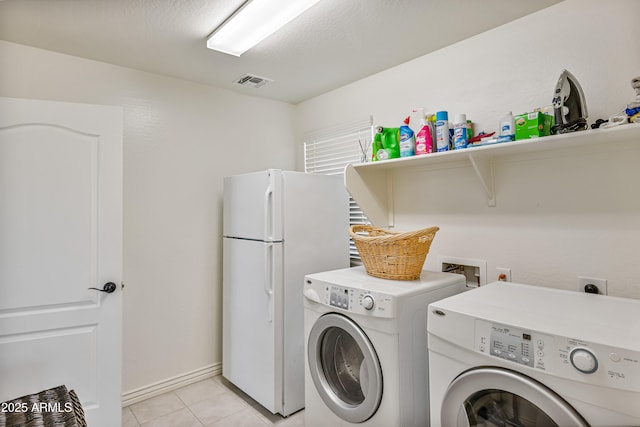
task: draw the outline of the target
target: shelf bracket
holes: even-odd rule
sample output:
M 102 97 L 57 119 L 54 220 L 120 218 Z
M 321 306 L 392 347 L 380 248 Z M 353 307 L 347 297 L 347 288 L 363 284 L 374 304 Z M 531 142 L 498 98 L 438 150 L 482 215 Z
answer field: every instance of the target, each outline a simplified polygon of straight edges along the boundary
M 388 227 L 393 220 L 391 216 L 393 207 L 388 198 L 392 198 L 392 185 L 387 179 L 387 175 L 386 171 L 378 172 L 361 168 L 355 168 L 351 163 L 345 167 L 344 174 L 345 186 L 355 201 L 373 225 L 384 228 Z
M 488 201 L 488 206 L 492 207 L 496 206 L 494 182 L 493 169 L 490 161 L 485 159 L 476 158 L 469 152 L 468 158 L 486 194 Z

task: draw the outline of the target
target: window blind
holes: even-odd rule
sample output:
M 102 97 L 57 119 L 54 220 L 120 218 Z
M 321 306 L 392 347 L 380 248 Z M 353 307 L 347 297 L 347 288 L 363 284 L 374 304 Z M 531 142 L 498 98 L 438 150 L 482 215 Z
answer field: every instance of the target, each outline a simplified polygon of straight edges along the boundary
M 349 164 L 366 162 L 371 157 L 371 145 L 373 137 L 373 117 L 369 119 L 315 132 L 304 137 L 305 172 L 333 175 L 344 175 L 344 168 Z M 349 219 L 350 225 L 370 223 L 355 201 L 350 197 Z M 350 239 L 350 256 L 352 263 L 360 264 L 360 258 L 354 243 Z

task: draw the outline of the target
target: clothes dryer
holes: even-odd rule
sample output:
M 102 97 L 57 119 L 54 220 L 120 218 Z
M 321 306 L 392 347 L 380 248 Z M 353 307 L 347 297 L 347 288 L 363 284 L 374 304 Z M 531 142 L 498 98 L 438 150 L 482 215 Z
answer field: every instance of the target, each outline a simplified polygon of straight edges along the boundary
M 640 300 L 627 299 L 512 283 L 497 282 L 430 304 L 428 315 L 428 341 L 431 414 L 431 426 L 464 427 L 476 426 L 489 427 L 503 426 L 536 427 L 560 426 L 587 427 L 640 426 Z
M 427 425 L 429 420 L 426 327 L 428 303 L 465 291 L 466 283 L 464 276 L 447 273 L 424 271 L 420 279 L 412 281 L 393 281 L 368 276 L 363 267 L 358 267 L 307 275 L 304 286 L 304 317 L 306 361 L 305 372 L 305 427 L 361 426 L 366 427 L 411 427 Z

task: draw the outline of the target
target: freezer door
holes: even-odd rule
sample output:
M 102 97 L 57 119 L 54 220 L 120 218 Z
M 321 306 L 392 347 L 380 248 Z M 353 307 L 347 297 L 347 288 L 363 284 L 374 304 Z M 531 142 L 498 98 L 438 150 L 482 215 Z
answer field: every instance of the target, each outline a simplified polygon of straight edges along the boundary
M 281 412 L 282 408 L 282 375 L 283 368 L 282 345 L 282 261 L 282 244 L 229 238 L 223 238 L 223 376 L 273 413 Z
M 224 178 L 223 217 L 223 236 L 265 241 L 282 241 L 282 173 L 278 170 L 269 170 Z

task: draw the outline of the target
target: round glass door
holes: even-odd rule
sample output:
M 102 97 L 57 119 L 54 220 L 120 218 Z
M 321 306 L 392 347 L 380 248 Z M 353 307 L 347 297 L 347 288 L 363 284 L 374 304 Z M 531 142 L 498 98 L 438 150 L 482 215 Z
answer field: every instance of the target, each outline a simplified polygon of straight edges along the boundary
M 382 374 L 379 361 L 371 342 L 361 329 L 350 319 L 344 316 L 332 313 L 320 317 L 311 329 L 308 340 L 308 361 L 311 377 L 318 393 L 326 405 L 343 420 L 354 423 L 364 422 L 375 414 L 382 398 Z
M 463 373 L 452 382 L 445 395 L 441 410 L 442 426 L 473 427 L 560 427 L 568 426 L 589 427 L 585 420 L 565 401 L 555 393 L 540 383 L 517 372 L 499 368 L 478 368 Z

